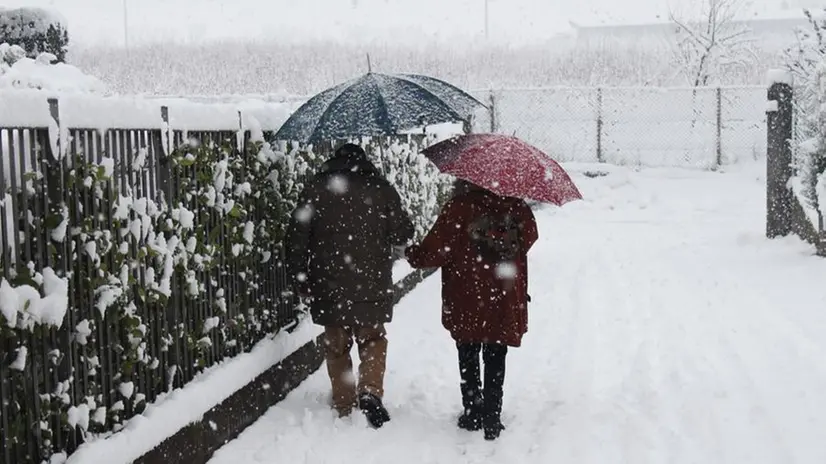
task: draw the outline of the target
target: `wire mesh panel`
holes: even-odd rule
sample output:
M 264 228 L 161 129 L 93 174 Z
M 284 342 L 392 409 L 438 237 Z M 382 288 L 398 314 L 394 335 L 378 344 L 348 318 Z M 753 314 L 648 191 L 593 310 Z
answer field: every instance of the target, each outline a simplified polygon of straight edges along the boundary
M 690 90 L 648 89 L 612 89 L 604 92 L 602 114 L 604 119 L 603 128 L 603 158 L 608 162 L 621 165 L 711 167 L 716 162 L 716 92 L 705 89 L 694 92 Z
M 475 131 L 490 131 L 517 136 L 538 147 L 559 161 L 594 162 L 599 161 L 625 165 L 686 167 L 706 169 L 765 157 L 766 146 L 765 88 L 760 87 L 690 88 L 560 88 L 488 90 L 474 92 L 474 96 L 492 106 L 487 116 L 476 119 Z
M 550 88 L 548 89 L 498 90 L 494 92 L 494 115 L 496 132 L 517 136 L 536 146 L 559 161 L 597 161 L 598 150 L 597 131 L 597 90 L 592 89 Z
M 763 87 L 743 87 L 741 88 L 725 88 L 721 89 L 722 103 L 722 145 L 725 164 L 735 164 L 746 161 L 764 159 L 766 155 L 767 146 L 766 91 Z

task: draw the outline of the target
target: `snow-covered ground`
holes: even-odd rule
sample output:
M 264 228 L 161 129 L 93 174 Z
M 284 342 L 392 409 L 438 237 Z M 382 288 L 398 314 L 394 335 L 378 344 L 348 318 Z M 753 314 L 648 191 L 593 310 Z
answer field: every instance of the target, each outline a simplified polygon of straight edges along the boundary
M 184 386 L 159 397 L 143 414 L 133 417 L 120 432 L 90 439 L 68 458 L 67 464 L 91 464 L 95 463 L 124 464 L 130 463 L 159 445 L 168 437 L 173 435 L 190 423 L 198 421 L 212 408 L 242 388 L 268 369 L 317 337 L 321 332 L 319 327 L 305 320 L 292 333 L 282 332 L 261 340 L 251 351 L 229 359 L 207 369 Z
M 796 238 L 768 241 L 764 238 L 765 170 L 759 165 L 737 166 L 727 174 L 654 168 L 637 172 L 623 168 L 568 164 L 587 200 L 561 209 L 546 208 L 537 213 L 542 238 L 531 253 L 531 320 L 524 347 L 510 351 L 505 391 L 504 422 L 508 428 L 497 443 L 484 442 L 481 433 L 461 432 L 453 426 L 460 404 L 455 348 L 439 323 L 439 278 L 435 275 L 402 301 L 390 330 L 386 400 L 394 419 L 380 431 L 371 430 L 361 415 L 338 421 L 326 406 L 329 384 L 323 369 L 212 458 L 211 464 L 303 463 L 619 463 L 826 463 L 826 363 L 826 311 L 826 262 Z M 588 168 L 609 171 L 608 176 L 591 178 L 582 175 Z

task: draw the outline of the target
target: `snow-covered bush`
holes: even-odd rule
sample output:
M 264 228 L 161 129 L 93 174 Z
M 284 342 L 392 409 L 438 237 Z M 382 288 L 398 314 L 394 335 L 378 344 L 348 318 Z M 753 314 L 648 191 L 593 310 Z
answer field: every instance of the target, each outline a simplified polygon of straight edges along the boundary
M 439 139 L 439 134 L 430 134 L 424 137 L 417 135 L 380 138 L 351 139 L 349 142 L 361 145 L 370 160 L 398 191 L 402 200 L 402 205 L 414 223 L 416 240 L 422 238 L 431 227 L 452 189 L 453 178 L 440 173 L 438 169 L 419 152 Z M 282 179 L 280 187 L 285 194 L 282 201 L 290 210 L 294 208 L 297 197 L 303 187 L 303 181 L 314 173 L 314 169 L 326 161 L 326 157 L 315 153 L 302 147 L 291 147 L 282 144 L 282 149 L 287 146 L 290 154 L 283 158 L 291 166 L 281 171 L 291 173 L 289 178 Z
M 388 179 L 397 189 L 402 199 L 402 205 L 411 217 L 415 228 L 415 239 L 421 239 L 431 227 L 452 188 L 452 178 L 441 174 L 435 166 L 418 152 L 434 141 L 434 136 L 426 138 L 394 139 L 385 139 L 373 140 L 364 147 L 370 158 Z
M 276 332 L 301 315 L 283 284 L 280 251 L 286 225 L 306 180 L 325 159 L 309 150 L 271 146 L 254 130 L 250 142 L 240 151 L 235 137 L 204 143 L 190 141 L 173 150 L 166 164 L 148 163 L 149 152 L 140 149 L 129 161 L 107 158 L 91 163 L 86 155 L 77 155 L 61 169 L 45 167 L 45 173 L 26 173 L 23 192 L 5 192 L 16 199 L 21 218 L 12 230 L 21 231 L 20 257 L 3 264 L 0 252 L 0 269 L 11 270 L 0 282 L 0 332 L 10 352 L 1 354 L 13 393 L 10 405 L 1 408 L 9 427 L 10 444 L 38 443 L 37 455 L 26 459 L 36 463 L 55 452 L 71 451 L 60 437 L 108 434 L 119 430 L 160 393 L 188 382 L 201 370 L 225 358 L 247 350 L 268 333 Z M 450 185 L 418 152 L 425 142 L 394 141 L 366 145 L 371 157 L 400 191 L 420 235 L 428 229 Z M 157 175 L 160 194 L 146 196 L 146 180 Z
M 798 33 L 799 45 L 787 51 L 787 66 L 795 78 L 795 109 L 796 113 L 795 124 L 795 168 L 802 187 L 801 192 L 805 202 L 826 212 L 826 196 L 823 192 L 821 180 L 826 172 L 826 19 L 818 19 L 811 12 L 805 11 L 811 26 L 810 30 L 803 30 Z
M 54 12 L 38 8 L 22 8 L 9 10 L 0 8 L 0 43 L 5 42 L 18 45 L 24 49 L 30 58 L 35 58 L 42 53 L 49 53 L 55 56 L 57 61 L 61 62 L 65 61 L 69 43 L 68 33 L 63 19 Z
M 34 59 L 27 57 L 25 51 L 19 46 L 6 43 L 0 43 L 0 88 L 29 89 L 47 90 L 60 92 L 108 94 L 107 86 L 95 77 L 84 73 L 77 67 L 63 63 L 55 63 L 56 56 L 51 53 L 45 52 L 41 53 Z

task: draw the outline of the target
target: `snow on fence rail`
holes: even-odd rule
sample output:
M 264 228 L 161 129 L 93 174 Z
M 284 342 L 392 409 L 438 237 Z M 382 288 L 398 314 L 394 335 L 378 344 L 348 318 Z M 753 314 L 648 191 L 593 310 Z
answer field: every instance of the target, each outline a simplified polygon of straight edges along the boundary
M 473 91 L 473 95 L 488 105 L 491 111 L 483 120 L 476 121 L 477 130 L 505 133 L 521 137 L 561 161 L 604 162 L 623 165 L 664 166 L 707 168 L 764 158 L 766 147 L 765 87 L 690 88 L 625 87 L 582 87 L 511 88 Z

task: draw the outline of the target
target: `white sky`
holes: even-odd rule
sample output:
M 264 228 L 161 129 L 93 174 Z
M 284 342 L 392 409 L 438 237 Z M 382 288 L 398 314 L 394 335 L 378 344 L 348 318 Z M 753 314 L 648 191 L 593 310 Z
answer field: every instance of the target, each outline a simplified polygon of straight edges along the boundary
M 3 6 L 12 8 L 22 6 L 44 6 L 57 10 L 67 19 L 72 40 L 79 45 L 94 44 L 123 45 L 125 40 L 123 14 L 124 2 L 128 12 L 128 35 L 130 43 L 168 41 L 200 41 L 232 37 L 291 40 L 299 41 L 315 38 L 337 38 L 348 42 L 374 39 L 413 42 L 434 38 L 476 40 L 483 38 L 485 0 L 124 0 L 4 0 Z M 546 39 L 569 30 L 569 20 L 583 24 L 654 21 L 667 18 L 669 4 L 682 6 L 704 0 L 488 0 L 490 38 L 495 41 L 517 43 Z M 743 0 L 763 6 L 772 3 L 782 4 L 784 0 Z M 816 0 L 785 0 L 790 4 Z

